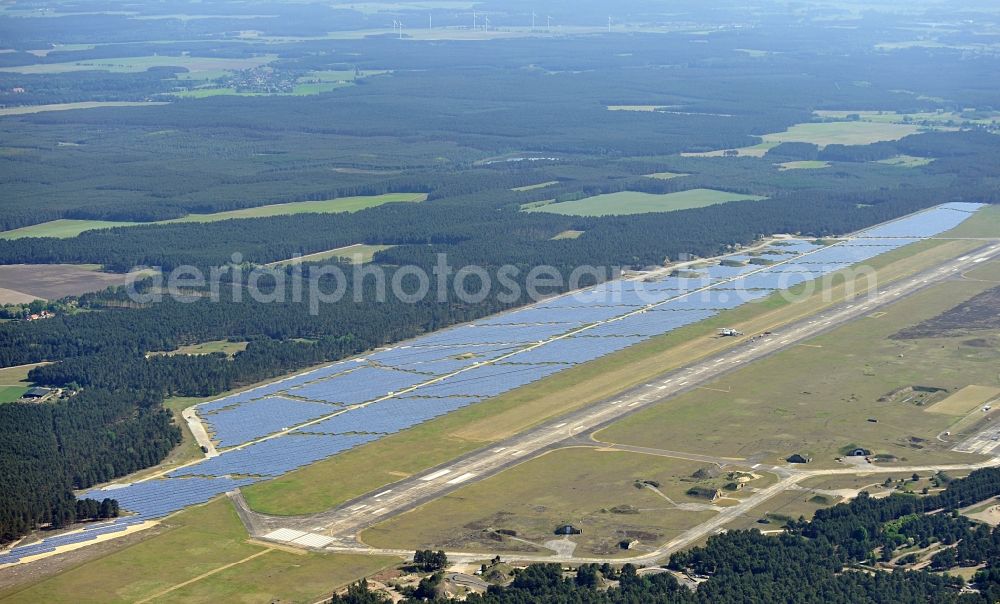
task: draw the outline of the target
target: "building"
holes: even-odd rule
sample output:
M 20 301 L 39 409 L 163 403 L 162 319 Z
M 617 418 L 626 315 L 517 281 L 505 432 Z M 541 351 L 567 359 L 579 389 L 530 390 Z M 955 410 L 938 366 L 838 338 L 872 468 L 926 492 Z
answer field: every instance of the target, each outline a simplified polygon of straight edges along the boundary
M 41 401 L 49 397 L 53 393 L 52 389 L 40 387 L 34 387 L 26 391 L 22 396 L 23 399 L 33 401 Z
M 688 496 L 707 499 L 713 502 L 721 496 L 720 490 L 715 488 L 701 487 L 696 486 L 689 489 L 686 493 Z
M 570 524 L 566 524 L 558 527 L 555 531 L 555 535 L 577 535 L 582 533 L 582 530 L 577 528 Z

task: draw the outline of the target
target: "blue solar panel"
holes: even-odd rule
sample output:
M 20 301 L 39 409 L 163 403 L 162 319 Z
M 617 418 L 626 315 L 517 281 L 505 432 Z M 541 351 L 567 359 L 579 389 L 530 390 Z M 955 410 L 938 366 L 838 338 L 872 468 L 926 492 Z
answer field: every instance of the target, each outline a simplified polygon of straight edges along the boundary
M 349 405 L 357 404 L 387 396 L 393 392 L 398 391 L 428 380 L 428 375 L 364 366 L 355 370 L 289 390 L 289 394 L 306 399 Z
M 514 363 L 568 363 L 573 364 L 584 363 L 625 348 L 642 340 L 637 337 L 605 338 L 587 338 L 575 336 L 551 342 L 537 348 L 510 357 L 509 362 Z
M 220 446 L 226 447 L 238 445 L 336 412 L 338 407 L 327 404 L 294 400 L 281 397 L 271 397 L 245 403 L 239 406 L 203 416 L 204 421 L 208 424 Z
M 253 444 L 241 449 L 233 450 L 171 473 L 170 477 L 195 476 L 277 476 L 326 458 L 374 439 L 373 435 L 359 435 L 337 436 L 302 434 L 290 434 Z
M 347 411 L 317 424 L 304 428 L 301 432 L 333 434 L 364 433 L 395 433 L 439 416 L 449 411 L 480 401 L 478 397 L 468 397 L 444 399 L 434 399 L 410 397 L 390 399 Z
M 168 478 L 145 481 L 118 488 L 108 488 L 86 492 L 82 497 L 97 499 L 112 498 L 117 500 L 122 508 L 135 513 L 138 518 L 147 519 L 162 517 L 188 506 L 203 503 L 218 495 L 255 482 L 255 479 L 205 478 Z

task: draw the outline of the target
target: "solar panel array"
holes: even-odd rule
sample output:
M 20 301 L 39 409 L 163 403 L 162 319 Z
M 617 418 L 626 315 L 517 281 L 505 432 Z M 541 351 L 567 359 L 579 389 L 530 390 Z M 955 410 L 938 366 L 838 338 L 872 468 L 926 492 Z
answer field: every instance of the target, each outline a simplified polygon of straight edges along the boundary
M 169 477 L 202 476 L 262 476 L 271 477 L 278 476 L 373 440 L 374 435 L 360 435 L 338 436 L 303 434 L 292 434 L 253 443 L 243 448 L 237 449 L 170 473 Z
M 296 400 L 275 396 L 252 401 L 203 416 L 203 417 L 222 447 L 235 446 L 336 412 L 337 407 L 328 404 Z
M 288 391 L 290 395 L 310 400 L 349 405 L 359 404 L 384 396 L 389 392 L 402 390 L 426 381 L 429 377 L 421 374 L 368 366 L 363 366 L 355 370 L 293 388 Z
M 107 535 L 124 531 L 130 526 L 140 523 L 141 519 L 126 517 L 110 521 L 91 524 L 77 531 L 43 539 L 37 542 L 12 548 L 11 550 L 0 554 L 0 565 L 16 563 L 28 557 L 55 551 L 58 547 L 92 541 L 103 535 Z
M 760 255 L 736 255 L 729 259 L 743 266 L 716 265 L 697 268 L 700 278 L 667 277 L 649 281 L 614 281 L 480 321 L 430 334 L 393 348 L 372 353 L 367 358 L 345 361 L 197 407 L 223 446 L 242 443 L 314 419 L 322 420 L 296 429 L 292 433 L 231 450 L 170 474 L 170 478 L 140 483 L 122 489 L 96 493 L 94 497 L 114 496 L 127 509 L 148 518 L 162 515 L 264 477 L 277 476 L 381 437 L 547 377 L 575 364 L 586 362 L 712 316 L 719 312 L 846 267 L 954 227 L 979 207 L 975 204 L 949 204 L 866 231 L 827 248 L 802 240 L 783 242 Z M 760 256 L 779 263 L 771 267 L 753 262 Z M 401 396 L 391 394 L 416 385 L 415 389 Z M 585 327 L 580 333 L 547 341 Z

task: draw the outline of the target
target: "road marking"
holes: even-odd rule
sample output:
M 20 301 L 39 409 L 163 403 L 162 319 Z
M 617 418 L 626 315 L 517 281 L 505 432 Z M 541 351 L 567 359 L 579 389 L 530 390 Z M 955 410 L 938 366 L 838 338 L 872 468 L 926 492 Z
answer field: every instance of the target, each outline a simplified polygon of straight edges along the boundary
M 974 259 L 973 263 L 979 263 L 983 262 L 987 260 L 987 258 L 979 258 L 975 260 Z
M 366 504 L 360 504 L 348 509 L 350 510 L 348 511 L 359 511 L 365 508 L 370 507 Z
M 380 498 L 392 492 L 392 488 L 388 490 L 384 491 L 375 495 L 374 498 Z
M 380 515 L 385 512 L 387 508 L 384 507 L 371 512 L 372 515 Z
M 558 424 L 553 427 L 555 428 L 560 428 L 566 425 L 566 422 L 564 422 L 559 424 Z
M 446 484 L 452 485 L 459 484 L 468 480 L 474 477 L 476 475 L 473 473 L 466 473 L 449 481 L 448 480 Z
M 438 478 L 442 477 L 451 472 L 451 470 L 447 469 L 443 469 L 421 478 L 420 480 L 427 482 L 434 480 Z
M 634 407 L 640 404 L 642 402 L 640 401 L 636 401 L 626 406 L 630 408 L 633 407 Z
M 522 450 L 516 450 L 512 452 L 511 451 L 510 456 L 518 456 L 524 453 L 523 452 Z
M 494 454 L 495 453 L 499 453 L 507 449 L 507 447 L 500 447 L 498 448 L 493 449 Z

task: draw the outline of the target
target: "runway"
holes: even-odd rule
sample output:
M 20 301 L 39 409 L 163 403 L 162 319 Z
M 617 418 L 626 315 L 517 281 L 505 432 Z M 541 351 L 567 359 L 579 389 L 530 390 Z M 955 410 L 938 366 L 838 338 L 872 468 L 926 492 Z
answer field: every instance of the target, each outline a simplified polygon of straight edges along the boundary
M 322 513 L 301 517 L 271 517 L 255 513 L 242 506 L 241 515 L 255 537 L 283 541 L 280 536 L 290 534 L 323 536 L 325 550 L 376 553 L 406 553 L 393 550 L 376 550 L 359 542 L 357 536 L 366 528 L 445 495 L 465 485 L 483 480 L 554 448 L 583 444 L 581 437 L 648 406 L 699 387 L 719 377 L 873 312 L 928 287 L 959 275 L 962 270 L 1000 256 L 1000 244 L 994 243 L 938 267 L 902 280 L 875 294 L 840 304 L 760 338 L 748 339 L 733 348 L 662 376 L 656 380 L 554 420 L 401 481 Z M 743 504 L 729 508 L 707 522 L 692 529 L 653 552 L 636 559 L 659 559 L 720 528 L 743 512 L 812 475 L 910 471 L 906 468 L 880 468 L 869 466 L 862 469 L 794 471 L 773 468 L 781 473 L 778 483 L 754 494 Z M 677 452 L 664 452 L 682 458 L 721 464 L 742 463 L 738 460 Z M 991 461 L 963 466 L 939 466 L 950 469 L 967 469 L 995 464 Z M 993 451 L 993 446 L 981 446 L 978 452 L 986 454 Z M 553 559 L 540 556 L 519 556 L 527 560 Z M 469 557 L 486 555 L 469 552 Z M 284 533 L 281 529 L 290 529 L 295 533 Z

